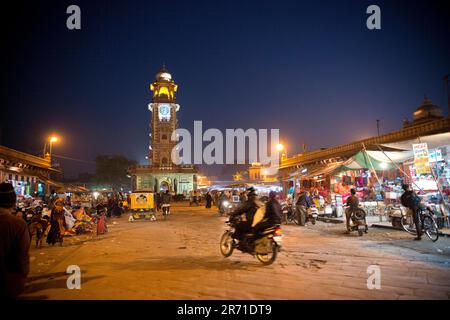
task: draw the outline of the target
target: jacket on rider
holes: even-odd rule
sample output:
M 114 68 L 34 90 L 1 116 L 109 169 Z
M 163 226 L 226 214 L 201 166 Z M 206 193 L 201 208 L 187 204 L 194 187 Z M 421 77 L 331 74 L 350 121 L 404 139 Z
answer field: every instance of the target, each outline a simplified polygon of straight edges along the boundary
M 352 210 L 358 209 L 359 205 L 359 200 L 357 196 L 355 195 L 351 195 L 351 196 L 347 198 L 347 202 L 346 202 L 348 207 Z

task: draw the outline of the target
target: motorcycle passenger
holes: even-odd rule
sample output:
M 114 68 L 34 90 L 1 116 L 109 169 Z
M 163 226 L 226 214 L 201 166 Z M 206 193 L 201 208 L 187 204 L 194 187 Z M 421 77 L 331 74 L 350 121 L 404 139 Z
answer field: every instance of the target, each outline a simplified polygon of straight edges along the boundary
M 302 215 L 305 217 L 308 217 L 307 210 L 312 207 L 313 203 L 313 201 L 308 191 L 304 191 L 300 193 L 298 198 L 296 202 L 295 201 L 297 213 L 299 216 Z
M 245 213 L 245 220 L 240 222 L 236 225 L 235 232 L 233 236 L 235 239 L 242 240 L 244 234 L 252 231 L 252 224 L 254 216 L 257 210 L 262 204 L 258 202 L 256 190 L 252 187 L 246 190 L 248 191 L 247 197 L 247 201 L 240 206 L 230 215 L 230 219 L 235 218 Z
M 412 212 L 413 220 L 416 227 L 417 235 L 417 237 L 413 239 L 415 240 L 421 240 L 421 235 L 422 233 L 421 228 L 421 224 L 419 216 L 420 208 L 420 202 L 421 200 L 419 196 L 412 190 L 408 184 L 403 184 L 402 187 L 405 192 L 402 195 L 400 199 L 401 199 L 401 204 L 406 207 L 410 209 Z
M 348 197 L 346 202 L 347 206 L 346 210 L 345 211 L 346 219 L 346 223 L 347 233 L 350 233 L 351 229 L 350 226 L 350 222 L 353 211 L 354 213 L 359 207 L 359 200 L 357 196 L 356 195 L 356 190 L 352 188 L 350 191 L 352 195 Z
M 253 228 L 253 232 L 255 235 L 264 230 L 273 226 L 281 224 L 282 211 L 281 206 L 277 199 L 277 194 L 272 190 L 269 194 L 269 200 L 266 204 L 265 214 L 263 219 L 260 223 L 256 224 Z

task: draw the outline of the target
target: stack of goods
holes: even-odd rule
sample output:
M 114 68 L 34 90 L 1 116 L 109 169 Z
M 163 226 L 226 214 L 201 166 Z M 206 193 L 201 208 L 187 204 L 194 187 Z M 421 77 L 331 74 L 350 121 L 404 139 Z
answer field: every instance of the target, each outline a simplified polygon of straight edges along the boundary
M 86 213 L 83 207 L 73 211 L 70 215 L 72 218 L 66 216 L 66 225 L 68 229 L 65 235 L 79 235 L 88 232 L 93 232 L 95 229 L 95 223 L 93 219 Z M 68 222 L 69 219 L 69 224 Z

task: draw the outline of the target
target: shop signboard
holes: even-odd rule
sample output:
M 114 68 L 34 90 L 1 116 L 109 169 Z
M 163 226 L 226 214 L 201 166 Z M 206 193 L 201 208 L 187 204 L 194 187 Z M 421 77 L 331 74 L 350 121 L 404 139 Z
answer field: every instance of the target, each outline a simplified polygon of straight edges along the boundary
M 436 149 L 434 150 L 430 150 L 429 153 L 429 160 L 431 163 L 435 162 L 439 162 L 444 160 L 442 153 L 440 149 Z
M 414 160 L 414 164 L 415 170 L 417 175 L 426 174 L 430 174 L 431 172 L 430 162 L 429 159 L 428 148 L 426 143 L 421 143 L 419 144 L 413 144 Z

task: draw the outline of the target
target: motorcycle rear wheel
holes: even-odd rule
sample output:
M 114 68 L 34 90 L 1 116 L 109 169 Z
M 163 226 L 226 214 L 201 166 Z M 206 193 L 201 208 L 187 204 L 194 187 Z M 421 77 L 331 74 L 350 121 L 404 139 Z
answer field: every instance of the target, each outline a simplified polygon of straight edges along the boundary
M 226 232 L 222 235 L 220 242 L 220 248 L 221 254 L 225 257 L 229 257 L 233 253 L 234 247 L 234 241 L 232 237 L 232 233 L 228 231 L 224 231 Z
M 273 239 L 269 239 L 269 244 L 268 244 L 270 252 L 269 254 L 255 254 L 256 258 L 264 265 L 269 265 L 273 263 L 276 259 L 278 251 L 278 246 L 274 240 Z

